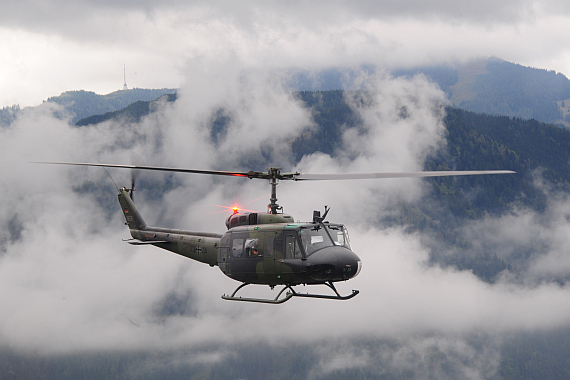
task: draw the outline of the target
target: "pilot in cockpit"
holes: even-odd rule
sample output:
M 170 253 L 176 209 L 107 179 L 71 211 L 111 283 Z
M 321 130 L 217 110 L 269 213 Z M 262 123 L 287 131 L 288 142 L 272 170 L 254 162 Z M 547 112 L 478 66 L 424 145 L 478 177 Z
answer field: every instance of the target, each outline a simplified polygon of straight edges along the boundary
M 259 257 L 263 256 L 258 247 L 259 239 L 249 239 L 246 244 L 246 248 L 248 252 L 250 257 Z

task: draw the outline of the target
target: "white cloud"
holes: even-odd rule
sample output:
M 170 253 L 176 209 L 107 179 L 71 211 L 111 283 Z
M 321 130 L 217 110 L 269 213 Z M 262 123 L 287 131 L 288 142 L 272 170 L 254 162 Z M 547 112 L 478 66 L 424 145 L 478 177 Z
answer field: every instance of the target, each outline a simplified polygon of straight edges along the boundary
M 570 273 L 570 260 L 568 255 L 570 220 L 570 203 L 566 194 L 541 186 L 542 190 L 548 195 L 546 210 L 539 212 L 523 208 L 515 209 L 512 213 L 498 217 L 488 217 L 465 226 L 462 232 L 464 237 L 473 244 L 473 250 L 482 253 L 488 252 L 493 253 L 513 266 L 515 272 L 519 274 L 520 280 L 532 285 L 555 280 L 566 282 Z
M 0 212 L 0 226 L 12 225 L 15 233 L 3 227 L 4 251 L 0 257 L 0 343 L 20 351 L 71 352 L 192 349 L 202 345 L 223 347 L 203 360 L 215 360 L 227 354 L 226 345 L 260 342 L 271 345 L 312 344 L 316 341 L 353 339 L 392 340 L 403 342 L 388 361 L 400 369 L 402 358 L 411 355 L 421 359 L 435 348 L 458 363 L 467 358 L 475 363 L 462 369 L 465 378 L 484 378 L 497 364 L 484 365 L 488 352 L 474 350 L 465 336 L 481 330 L 499 334 L 521 329 L 536 330 L 570 325 L 569 287 L 548 283 L 530 286 L 504 281 L 491 286 L 470 273 L 428 266 L 429 252 L 419 237 L 396 229 L 378 230 L 374 222 L 398 200 L 413 201 L 423 194 L 420 180 L 359 181 L 352 183 L 280 183 L 278 196 L 286 211 L 303 221 L 310 218 L 312 210 L 327 204 L 333 208 L 328 219 L 349 225 L 353 247 L 365 263 L 359 277 L 338 286 L 342 294 L 358 288 L 362 293 L 348 302 L 296 299 L 278 307 L 222 301 L 220 295 L 232 291 L 237 284 L 218 270 L 152 247 L 133 247 L 119 240 L 129 236 L 119 211 L 110 217 L 98 202 L 115 201 L 114 189 L 103 171 L 93 168 L 56 167 L 27 164 L 31 160 L 127 162 L 131 148 L 140 153 L 148 164 L 222 170 L 227 165 L 243 166 L 243 160 L 271 145 L 275 160 L 287 160 L 286 141 L 311 124 L 309 113 L 282 88 L 282 79 L 271 70 L 255 70 L 231 54 L 218 66 L 208 65 L 209 59 L 188 63 L 188 78 L 176 104 L 163 104 L 161 110 L 136 125 L 119 127 L 112 122 L 78 129 L 52 117 L 50 107 L 41 107 L 24 114 L 10 127 L 0 130 L 0 160 L 8 164 L 0 190 L 5 206 Z M 346 152 L 336 160 L 322 154 L 305 157 L 297 166 L 303 172 L 382 171 L 418 171 L 425 154 L 442 143 L 441 93 L 419 76 L 411 80 L 392 79 L 380 74 L 364 78 L 371 95 L 366 106 L 357 109 L 365 124 L 361 134 L 345 133 Z M 231 178 L 218 179 L 195 175 L 177 176 L 175 182 L 181 185 L 168 190 L 162 199 L 153 199 L 140 188 L 136 201 L 148 222 L 196 230 L 223 232 L 223 216 L 212 205 L 261 198 L 267 202 L 267 183 Z M 514 215 L 496 247 L 507 247 L 521 231 L 531 231 L 536 225 L 532 215 Z M 232 130 L 215 144 L 210 141 L 212 113 L 222 106 L 233 118 Z M 343 368 L 351 357 L 360 366 L 367 366 L 379 353 L 363 351 L 344 356 L 339 351 L 332 362 L 318 364 L 327 371 Z M 565 226 L 545 235 L 563 248 Z M 120 186 L 128 182 L 128 171 L 110 173 Z M 267 288 L 260 287 L 246 290 L 253 295 L 276 295 Z M 486 233 L 497 232 L 504 220 L 480 228 Z M 178 310 L 167 314 L 163 309 L 171 299 L 177 300 Z M 550 262 L 537 262 L 533 272 L 550 268 Z M 166 175 L 148 174 L 152 181 L 161 181 Z M 555 218 L 555 222 L 566 217 L 565 206 Z M 563 256 L 549 255 L 548 259 L 560 263 Z M 72 188 L 87 184 L 80 193 Z M 530 233 L 525 246 L 534 241 Z

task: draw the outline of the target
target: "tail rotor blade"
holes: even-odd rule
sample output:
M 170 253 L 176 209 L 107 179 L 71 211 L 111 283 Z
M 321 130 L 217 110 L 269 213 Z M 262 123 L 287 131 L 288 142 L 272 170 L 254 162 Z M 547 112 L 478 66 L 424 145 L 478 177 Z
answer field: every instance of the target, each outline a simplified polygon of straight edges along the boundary
M 133 199 L 133 193 L 136 189 L 135 184 L 136 186 L 136 180 L 140 170 L 136 169 L 137 168 L 132 168 L 131 171 L 131 181 L 130 196 L 132 201 Z M 145 166 L 144 162 L 140 156 L 135 152 L 131 150 L 131 165 L 136 166 Z

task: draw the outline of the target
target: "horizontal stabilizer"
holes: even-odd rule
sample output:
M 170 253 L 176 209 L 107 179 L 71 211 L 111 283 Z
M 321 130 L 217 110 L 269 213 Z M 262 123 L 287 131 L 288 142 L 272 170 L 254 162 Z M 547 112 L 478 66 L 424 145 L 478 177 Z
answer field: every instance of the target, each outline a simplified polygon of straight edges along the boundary
M 168 241 L 161 241 L 157 240 L 153 241 L 140 241 L 137 240 L 133 241 L 128 241 L 129 244 L 134 245 L 150 245 L 158 243 L 168 243 Z

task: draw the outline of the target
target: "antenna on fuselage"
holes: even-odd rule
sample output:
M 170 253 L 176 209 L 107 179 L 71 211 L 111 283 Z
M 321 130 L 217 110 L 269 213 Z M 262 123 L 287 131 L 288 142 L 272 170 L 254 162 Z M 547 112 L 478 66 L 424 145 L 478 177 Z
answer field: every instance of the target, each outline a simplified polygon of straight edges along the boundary
M 324 215 L 321 217 L 320 211 L 317 210 L 313 211 L 313 223 L 317 224 L 322 223 L 325 219 L 330 209 L 327 204 L 324 206 L 325 210 Z

